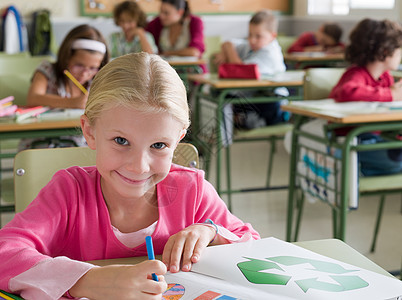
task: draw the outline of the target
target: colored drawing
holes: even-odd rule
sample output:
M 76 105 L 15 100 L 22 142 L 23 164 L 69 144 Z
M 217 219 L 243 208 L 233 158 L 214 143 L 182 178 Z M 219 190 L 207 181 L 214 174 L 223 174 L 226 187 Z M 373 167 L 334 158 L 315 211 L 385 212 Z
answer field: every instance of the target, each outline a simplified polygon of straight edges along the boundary
M 195 300 L 236 300 L 237 298 L 225 295 L 220 295 L 222 294 L 212 291 L 208 291 L 206 292 L 194 299 Z
M 182 298 L 185 292 L 185 287 L 184 289 L 183 285 L 172 283 L 174 284 L 168 284 L 168 286 L 167 290 L 163 293 L 162 298 L 162 299 L 167 300 L 176 300 Z

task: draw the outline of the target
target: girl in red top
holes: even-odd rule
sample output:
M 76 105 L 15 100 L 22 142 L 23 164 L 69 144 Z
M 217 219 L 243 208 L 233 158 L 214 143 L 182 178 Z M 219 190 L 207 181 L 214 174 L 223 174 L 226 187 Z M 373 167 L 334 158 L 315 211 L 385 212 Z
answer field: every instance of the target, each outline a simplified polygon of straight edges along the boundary
M 398 101 L 402 101 L 402 79 L 395 83 L 389 70 L 396 70 L 401 62 L 402 54 L 402 28 L 398 23 L 387 20 L 380 21 L 371 19 L 364 19 L 353 29 L 350 35 L 350 44 L 346 48 L 345 57 L 351 64 L 330 93 L 329 97 L 334 99 L 338 102 L 359 101 L 378 101 L 383 102 Z M 391 150 L 365 151 L 358 154 L 361 166 L 361 170 L 364 175 L 372 175 L 389 174 L 402 172 L 402 149 L 395 149 Z M 361 143 L 376 143 L 384 141 L 377 133 L 366 133 L 359 137 Z

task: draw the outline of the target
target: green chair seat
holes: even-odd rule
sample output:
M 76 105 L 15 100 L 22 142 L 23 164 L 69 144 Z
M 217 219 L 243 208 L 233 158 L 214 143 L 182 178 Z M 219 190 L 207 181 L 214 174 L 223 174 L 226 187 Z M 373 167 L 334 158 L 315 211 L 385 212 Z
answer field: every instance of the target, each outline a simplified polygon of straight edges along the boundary
M 381 192 L 393 190 L 402 190 L 402 174 L 396 174 L 394 175 L 375 176 L 365 177 L 360 177 L 359 182 L 359 189 L 360 193 L 373 192 L 377 192 L 375 191 Z
M 273 136 L 284 136 L 285 134 L 293 129 L 293 124 L 284 123 L 282 124 L 274 125 L 248 130 L 239 130 L 235 132 L 234 137 L 235 140 L 246 139 L 260 139 L 267 138 Z

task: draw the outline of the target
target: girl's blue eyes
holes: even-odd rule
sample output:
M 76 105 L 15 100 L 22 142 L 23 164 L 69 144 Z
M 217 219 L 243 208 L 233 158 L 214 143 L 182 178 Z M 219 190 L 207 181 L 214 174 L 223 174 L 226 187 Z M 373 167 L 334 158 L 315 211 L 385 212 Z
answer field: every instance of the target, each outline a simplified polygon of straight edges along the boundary
M 128 145 L 128 141 L 124 138 L 120 137 L 117 137 L 113 140 L 119 145 Z M 151 147 L 159 150 L 164 149 L 166 146 L 166 144 L 161 142 L 159 142 L 151 145 Z
M 128 143 L 128 141 L 124 138 L 120 137 L 116 137 L 114 140 L 117 144 L 122 145 L 127 145 Z
M 167 145 L 161 142 L 157 142 L 159 143 L 154 143 L 151 147 L 155 148 L 156 149 L 164 149 L 166 146 Z

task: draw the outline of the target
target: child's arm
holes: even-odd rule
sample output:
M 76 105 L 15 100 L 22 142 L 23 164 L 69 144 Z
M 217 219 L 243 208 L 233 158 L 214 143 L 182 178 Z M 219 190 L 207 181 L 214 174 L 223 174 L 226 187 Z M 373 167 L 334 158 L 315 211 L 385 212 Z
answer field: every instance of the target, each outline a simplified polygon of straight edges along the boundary
M 82 95 L 76 97 L 68 98 L 64 98 L 60 96 L 45 93 L 47 92 L 48 79 L 42 73 L 36 72 L 32 80 L 30 88 L 28 92 L 27 101 L 27 105 L 32 106 L 36 106 L 40 105 L 45 106 L 49 106 L 55 108 L 85 108 L 85 104 L 87 100 L 88 96 L 82 93 Z
M 139 38 L 142 51 L 152 54 L 156 53 L 155 50 L 156 49 L 152 47 L 147 37 L 146 31 L 142 28 L 137 28 L 136 30 L 136 34 Z
M 241 242 L 252 238 L 259 239 L 259 234 L 253 229 L 251 225 L 243 222 L 229 212 L 225 204 L 211 184 L 203 178 L 202 172 L 198 172 L 196 183 L 194 179 L 186 181 L 187 187 L 186 201 L 190 203 L 194 201 L 194 205 L 184 205 L 186 218 L 192 218 L 192 225 L 188 226 L 177 233 L 171 236 L 165 246 L 162 257 L 162 261 L 167 265 L 169 271 L 175 272 L 180 270 L 180 262 L 182 259 L 182 271 L 190 271 L 191 265 L 199 260 L 205 247 L 209 245 L 225 244 L 233 242 Z M 210 224 L 212 220 L 216 225 Z M 196 184 L 194 187 L 192 183 Z
M 222 52 L 225 58 L 227 63 L 235 63 L 242 64 L 243 62 L 239 56 L 233 43 L 229 42 L 226 42 L 222 44 Z
M 113 265 L 97 268 L 93 268 L 80 278 L 77 282 L 69 291 L 71 297 L 85 297 L 91 299 L 122 299 L 122 294 L 129 299 L 156 299 L 155 296 L 159 296 L 167 289 L 167 285 L 162 274 L 166 274 L 166 266 L 161 262 L 156 259 L 151 261 L 145 261 L 136 265 Z M 158 282 L 152 280 L 152 273 L 158 274 Z

